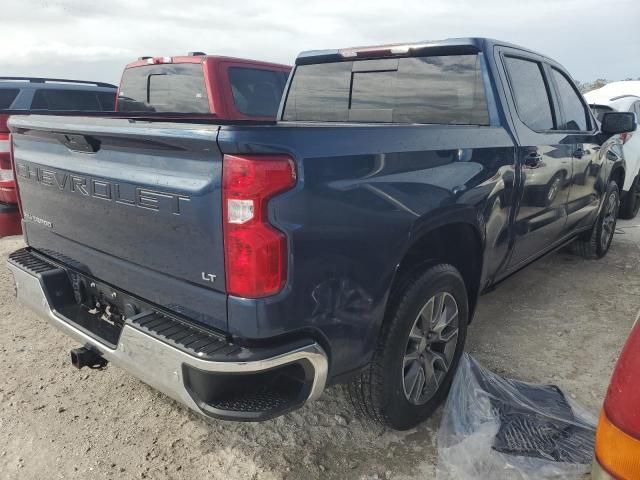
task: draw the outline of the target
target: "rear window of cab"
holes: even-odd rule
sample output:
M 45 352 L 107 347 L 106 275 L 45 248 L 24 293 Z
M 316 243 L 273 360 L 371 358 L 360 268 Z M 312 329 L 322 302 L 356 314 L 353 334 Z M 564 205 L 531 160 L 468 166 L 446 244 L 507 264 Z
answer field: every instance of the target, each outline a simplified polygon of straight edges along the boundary
M 373 59 L 298 66 L 294 72 L 282 119 L 290 121 L 417 123 L 430 124 L 489 125 L 489 117 L 479 57 L 475 54 L 463 55 L 429 56 L 392 59 Z
M 118 110 L 123 112 L 210 113 L 207 90 L 202 64 L 163 64 L 128 68 L 123 75 L 118 100 Z M 282 71 L 236 66 L 228 68 L 228 79 L 235 108 L 239 113 L 252 117 L 275 117 L 277 112 L 288 74 Z
M 123 74 L 117 103 L 118 111 L 127 112 L 157 112 L 180 113 L 210 113 L 202 64 L 161 64 L 130 68 L 126 69 Z

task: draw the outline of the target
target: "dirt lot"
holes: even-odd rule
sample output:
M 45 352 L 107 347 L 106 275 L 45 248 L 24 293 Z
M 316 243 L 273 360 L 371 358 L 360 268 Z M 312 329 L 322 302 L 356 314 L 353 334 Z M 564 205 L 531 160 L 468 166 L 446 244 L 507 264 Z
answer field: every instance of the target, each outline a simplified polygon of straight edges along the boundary
M 436 437 L 439 415 L 412 431 L 397 434 L 355 417 L 341 389 L 331 388 L 317 402 L 284 417 L 261 424 L 207 422 L 113 366 L 103 371 L 75 371 L 69 364 L 68 351 L 77 345 L 14 302 L 13 283 L 10 273 L 0 265 L 0 477 L 4 479 L 80 478 L 223 479 L 235 478 L 272 479 L 288 478 L 419 479 L 434 478 L 436 459 Z M 611 253 L 602 261 L 585 261 L 562 252 L 554 254 L 503 283 L 493 292 L 483 297 L 469 336 L 468 350 L 492 370 L 525 380 L 557 383 L 575 400 L 597 413 L 615 359 L 640 306 L 640 220 L 620 223 Z M 7 254 L 23 244 L 19 238 L 0 239 L 0 260 L 3 266 Z

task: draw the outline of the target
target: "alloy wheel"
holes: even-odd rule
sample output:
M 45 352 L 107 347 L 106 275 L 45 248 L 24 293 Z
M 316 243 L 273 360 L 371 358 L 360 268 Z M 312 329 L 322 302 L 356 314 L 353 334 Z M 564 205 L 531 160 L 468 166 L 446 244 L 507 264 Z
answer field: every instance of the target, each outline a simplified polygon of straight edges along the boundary
M 457 303 L 452 295 L 446 292 L 439 292 L 428 300 L 418 314 L 410 331 L 403 360 L 403 386 L 405 395 L 408 401 L 415 405 L 423 405 L 434 396 L 448 371 L 453 361 L 457 345 L 459 326 L 459 315 Z

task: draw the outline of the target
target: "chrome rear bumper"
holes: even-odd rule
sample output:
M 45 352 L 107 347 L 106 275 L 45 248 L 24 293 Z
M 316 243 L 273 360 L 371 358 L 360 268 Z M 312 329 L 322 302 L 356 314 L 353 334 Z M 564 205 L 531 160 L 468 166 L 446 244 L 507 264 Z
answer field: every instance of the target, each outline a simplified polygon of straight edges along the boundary
M 14 276 L 18 301 L 44 318 L 51 324 L 83 345 L 96 350 L 111 363 L 131 373 L 147 384 L 196 411 L 213 417 L 240 420 L 259 420 L 263 419 L 259 414 L 246 418 L 232 414 L 227 416 L 223 413 L 213 414 L 194 398 L 193 393 L 185 384 L 185 365 L 193 370 L 207 373 L 234 374 L 256 374 L 298 363 L 304 363 L 307 370 L 312 367 L 312 381 L 304 403 L 319 397 L 325 386 L 328 367 L 327 357 L 323 349 L 315 342 L 311 342 L 306 346 L 266 359 L 228 362 L 207 360 L 191 355 L 148 334 L 128 322 L 124 325 L 116 348 L 111 348 L 83 331 L 58 314 L 50 305 L 41 278 L 10 262 L 8 265 Z

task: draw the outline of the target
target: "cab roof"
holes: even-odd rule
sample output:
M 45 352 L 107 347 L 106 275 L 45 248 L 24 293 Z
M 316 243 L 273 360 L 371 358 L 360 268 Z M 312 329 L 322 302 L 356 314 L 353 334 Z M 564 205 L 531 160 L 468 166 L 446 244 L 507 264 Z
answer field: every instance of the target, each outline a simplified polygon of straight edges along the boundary
M 505 46 L 521 50 L 545 57 L 539 53 L 514 44 L 489 38 L 479 37 L 467 37 L 463 38 L 454 38 L 439 40 L 431 40 L 409 43 L 401 43 L 382 45 L 344 48 L 340 49 L 306 51 L 299 54 L 296 60 L 297 65 L 346 61 L 354 59 L 409 56 L 471 54 L 491 50 L 495 45 Z
M 281 70 L 290 70 L 292 66 L 288 65 L 261 61 L 249 59 L 225 56 L 217 55 L 208 55 L 201 52 L 191 52 L 191 54 L 184 56 L 142 56 L 137 60 L 126 65 L 125 69 L 157 64 L 176 64 L 193 63 L 216 62 L 224 61 L 236 63 L 243 63 L 248 65 L 261 66 Z

